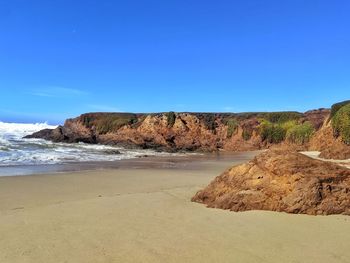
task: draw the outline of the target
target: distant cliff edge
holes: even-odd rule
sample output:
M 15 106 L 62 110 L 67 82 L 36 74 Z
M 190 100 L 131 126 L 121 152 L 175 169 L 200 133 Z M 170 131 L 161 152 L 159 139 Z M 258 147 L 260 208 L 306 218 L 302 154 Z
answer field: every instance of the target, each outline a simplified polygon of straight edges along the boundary
M 302 150 L 317 150 L 322 152 L 322 156 L 326 158 L 343 159 L 350 158 L 350 100 L 332 105 L 332 110 L 326 109 L 312 110 L 304 113 L 290 112 L 254 113 L 178 113 L 172 112 L 152 114 L 112 113 L 87 113 L 73 119 L 66 120 L 65 124 L 54 129 L 46 129 L 33 134 L 25 138 L 41 138 L 57 142 L 65 142 L 69 143 L 78 142 L 118 145 L 129 147 L 148 148 L 170 151 L 214 151 L 218 150 L 239 151 L 266 149 L 275 145 L 296 148 Z

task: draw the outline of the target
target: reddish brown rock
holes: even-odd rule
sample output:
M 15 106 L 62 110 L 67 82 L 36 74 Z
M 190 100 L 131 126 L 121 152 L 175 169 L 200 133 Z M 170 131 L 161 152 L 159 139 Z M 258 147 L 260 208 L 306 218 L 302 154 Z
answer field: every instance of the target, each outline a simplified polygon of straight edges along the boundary
M 63 142 L 72 143 L 79 142 L 92 143 L 96 143 L 96 136 L 93 130 L 91 130 L 82 125 L 78 122 L 67 121 L 64 126 L 60 126 L 53 130 L 49 129 L 45 129 L 25 137 L 26 138 L 40 138 L 48 140 L 55 142 Z
M 342 160 L 346 160 L 350 159 L 350 146 L 344 144 L 340 142 L 336 142 L 331 146 L 330 147 L 325 149 L 320 153 L 320 157 L 326 159 Z
M 304 113 L 304 116 L 302 122 L 306 122 L 306 121 L 310 122 L 314 126 L 316 130 L 320 129 L 323 125 L 325 120 L 327 120 L 327 119 L 330 114 L 330 110 L 321 108 L 322 109 L 312 110 L 308 111 Z
M 76 118 L 67 120 L 64 125 L 52 130 L 45 130 L 38 132 L 26 137 L 27 138 L 41 138 L 58 142 L 80 142 L 108 144 L 121 145 L 129 147 L 133 147 L 150 148 L 171 151 L 179 151 L 183 150 L 190 151 L 216 151 L 220 149 L 232 151 L 243 151 L 259 149 L 262 147 L 261 138 L 257 133 L 259 122 L 254 116 L 243 121 L 231 138 L 228 138 L 227 133 L 228 127 L 224 124 L 223 119 L 236 115 L 232 114 L 196 113 L 176 113 L 174 123 L 169 125 L 167 115 L 163 113 L 157 114 L 150 114 L 110 113 L 91 113 L 84 114 Z M 251 137 L 247 140 L 243 140 L 243 128 L 248 125 L 252 133 Z
M 350 215 L 350 170 L 332 163 L 313 159 L 297 152 L 288 152 L 280 150 L 271 150 L 261 154 L 248 163 L 233 167 L 219 176 L 207 187 L 203 190 L 199 191 L 191 200 L 193 201 L 205 204 L 209 207 L 225 209 L 235 211 L 260 210 L 266 210 L 302 214 L 318 215 L 341 214 Z
M 79 142 L 94 143 L 118 145 L 128 147 L 150 148 L 169 151 L 215 151 L 219 150 L 234 151 L 244 151 L 264 149 L 270 148 L 274 144 L 261 138 L 261 122 L 265 119 L 272 119 L 276 121 L 286 116 L 296 116 L 300 122 L 309 121 L 313 123 L 316 129 L 323 123 L 330 110 L 315 110 L 304 114 L 295 112 L 265 113 L 170 113 L 144 114 L 122 113 L 87 113 L 73 119 L 68 119 L 63 126 L 53 130 L 45 130 L 26 137 L 29 138 L 42 138 L 56 142 Z M 295 147 L 285 140 L 282 144 L 287 147 Z M 302 149 L 307 151 L 307 143 Z
M 340 138 L 336 138 L 334 135 L 331 121 L 326 120 L 323 125 L 315 134 L 312 138 L 310 142 L 309 149 L 319 151 L 321 152 L 320 156 L 321 158 L 330 159 L 341 160 L 350 159 L 350 147 L 342 142 Z

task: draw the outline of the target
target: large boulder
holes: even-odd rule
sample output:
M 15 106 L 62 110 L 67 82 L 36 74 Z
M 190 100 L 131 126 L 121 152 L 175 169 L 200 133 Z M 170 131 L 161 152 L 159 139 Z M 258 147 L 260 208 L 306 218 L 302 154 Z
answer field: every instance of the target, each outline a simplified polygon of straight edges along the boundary
M 232 168 L 220 175 L 203 190 L 199 191 L 192 199 L 193 201 L 205 204 L 209 207 L 225 209 L 235 211 L 260 210 L 266 210 L 300 214 L 320 215 L 339 214 L 343 214 L 350 215 L 350 170 L 332 163 L 313 159 L 297 152 L 281 150 L 270 150 L 259 155 L 249 162 Z

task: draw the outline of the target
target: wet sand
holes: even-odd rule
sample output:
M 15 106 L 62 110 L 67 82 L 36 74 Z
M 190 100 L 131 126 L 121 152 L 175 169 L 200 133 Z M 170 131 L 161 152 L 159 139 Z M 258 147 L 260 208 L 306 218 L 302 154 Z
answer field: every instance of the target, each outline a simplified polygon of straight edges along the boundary
M 186 160 L 150 159 L 100 170 L 26 176 L 0 177 L 0 262 L 9 263 L 24 262 L 43 263 L 70 262 L 74 263 L 137 262 L 307 262 L 349 262 L 350 254 L 350 218 L 345 216 L 335 216 L 319 217 L 259 211 L 236 213 L 214 209 L 209 209 L 199 204 L 190 202 L 191 197 L 225 169 L 232 165 L 251 158 L 250 154 L 230 156 L 223 158 L 202 158 Z

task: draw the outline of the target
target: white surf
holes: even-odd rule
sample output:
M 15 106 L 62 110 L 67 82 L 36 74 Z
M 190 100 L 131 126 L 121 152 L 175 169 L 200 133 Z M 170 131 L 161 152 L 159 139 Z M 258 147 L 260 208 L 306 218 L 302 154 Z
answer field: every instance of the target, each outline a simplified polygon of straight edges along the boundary
M 100 145 L 96 145 L 81 143 L 68 144 L 66 143 L 55 143 L 41 139 L 24 139 L 25 136 L 46 128 L 52 129 L 57 127 L 43 123 L 30 124 L 16 123 L 10 123 L 0 122 L 0 166 L 32 165 L 51 164 L 59 164 L 76 162 L 113 161 L 124 159 L 129 159 L 139 157 L 146 155 L 150 156 L 171 155 L 167 153 L 161 153 L 151 150 L 132 150 L 119 147 Z

